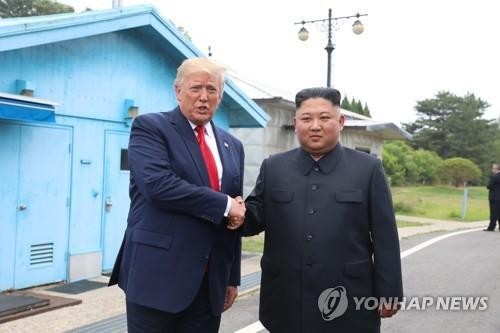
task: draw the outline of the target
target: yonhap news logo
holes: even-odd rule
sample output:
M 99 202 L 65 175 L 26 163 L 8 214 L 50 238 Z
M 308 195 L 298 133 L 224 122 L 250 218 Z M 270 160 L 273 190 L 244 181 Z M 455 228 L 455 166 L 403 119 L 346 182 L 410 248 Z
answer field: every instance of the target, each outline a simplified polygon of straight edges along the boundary
M 346 289 L 342 286 L 337 286 L 337 287 L 325 289 L 320 295 L 318 299 L 318 306 L 321 313 L 322 317 L 325 321 L 330 321 L 343 315 L 347 309 L 348 305 L 348 301 Z
M 396 297 L 372 297 L 352 297 L 353 311 L 374 311 L 378 309 L 382 306 L 387 309 L 403 311 L 424 311 L 431 309 L 438 311 L 449 311 L 453 312 L 460 311 L 484 311 L 488 309 L 488 304 L 489 298 L 486 296 L 426 296 L 422 297 L 416 296 L 398 298 Z M 324 321 L 331 321 L 342 316 L 347 310 L 349 302 L 345 286 L 337 286 L 335 287 L 326 289 L 318 296 L 318 307 Z
M 355 305 L 355 310 L 373 310 L 377 309 L 382 305 L 387 308 L 398 309 L 401 311 L 425 311 L 428 309 L 433 309 L 437 311 L 484 311 L 488 309 L 488 296 L 426 296 L 422 297 L 414 296 L 412 297 L 404 297 L 400 298 L 394 297 L 382 298 L 374 297 L 353 297 Z

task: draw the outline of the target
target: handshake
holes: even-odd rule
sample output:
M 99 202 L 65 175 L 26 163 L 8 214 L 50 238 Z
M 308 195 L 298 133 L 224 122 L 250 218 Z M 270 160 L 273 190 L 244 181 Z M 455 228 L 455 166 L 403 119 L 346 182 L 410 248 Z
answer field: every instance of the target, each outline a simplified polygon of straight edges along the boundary
M 236 197 L 231 199 L 231 204 L 227 219 L 227 228 L 231 230 L 235 230 L 241 226 L 244 222 L 246 209 L 244 201 L 240 195 Z

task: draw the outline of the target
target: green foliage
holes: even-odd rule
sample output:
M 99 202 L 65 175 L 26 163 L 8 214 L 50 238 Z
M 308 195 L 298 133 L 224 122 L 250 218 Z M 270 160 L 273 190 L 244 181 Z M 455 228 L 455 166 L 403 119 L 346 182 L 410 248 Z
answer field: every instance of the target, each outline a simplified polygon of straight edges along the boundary
M 500 130 L 497 124 L 491 120 L 483 119 L 484 111 L 489 107 L 488 103 L 470 93 L 463 96 L 457 96 L 449 92 L 440 92 L 433 98 L 417 102 L 417 120 L 409 124 L 404 124 L 405 129 L 413 135 L 411 146 L 435 152 L 442 158 L 462 157 L 472 161 L 478 165 L 485 175 L 489 169 L 491 162 L 500 156 Z
M 363 114 L 368 117 L 371 117 L 371 114 L 367 104 L 366 102 L 363 108 Z
M 383 155 L 383 163 L 385 171 L 392 185 L 419 184 L 431 184 L 437 182 L 436 172 L 441 162 L 441 158 L 436 153 L 420 149 L 416 151 L 403 141 L 393 141 L 384 143 L 382 155 Z
M 438 169 L 437 173 L 442 181 L 451 183 L 458 187 L 462 185 L 466 185 L 470 181 L 479 179 L 481 176 L 481 171 L 477 165 L 470 160 L 463 158 L 451 158 L 443 161 Z
M 371 117 L 369 109 L 366 103 L 365 103 L 364 107 L 362 104 L 360 100 L 357 100 L 353 98 L 350 101 L 346 94 L 342 100 L 341 105 L 340 105 L 342 109 L 348 110 L 368 117 Z
M 13 17 L 21 17 L 32 16 L 47 15 L 61 13 L 65 13 L 74 12 L 73 7 L 54 1 L 48 0 L 0 0 L 0 17 L 4 18 Z
M 394 202 L 393 207 L 395 213 L 402 214 L 408 214 L 412 212 L 414 208 L 413 207 L 411 203 L 409 203 L 402 201 L 397 201 L 399 202 Z
M 432 184 L 437 182 L 438 178 L 436 172 L 441 164 L 443 160 L 434 152 L 429 151 L 421 149 L 419 149 L 413 152 L 412 159 L 416 167 L 415 168 L 416 176 L 414 180 L 415 183 L 424 184 Z

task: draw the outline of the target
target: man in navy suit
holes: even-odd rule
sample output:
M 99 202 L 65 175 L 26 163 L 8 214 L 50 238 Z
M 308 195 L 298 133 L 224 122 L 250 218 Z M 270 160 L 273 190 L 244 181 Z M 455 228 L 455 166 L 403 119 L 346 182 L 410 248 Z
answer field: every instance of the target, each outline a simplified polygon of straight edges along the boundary
M 489 198 L 490 218 L 490 222 L 488 226 L 484 231 L 494 231 L 498 220 L 499 226 L 499 232 L 500 230 L 500 169 L 499 164 L 493 164 L 491 169 L 491 173 L 487 187 L 489 191 Z
M 240 281 L 241 239 L 235 230 L 240 223 L 226 224 L 227 218 L 234 217 L 237 221 L 245 215 L 245 208 L 242 199 L 244 154 L 241 142 L 225 131 L 215 126 L 212 119 L 223 95 L 224 79 L 224 69 L 205 58 L 186 59 L 178 69 L 174 87 L 179 106 L 169 112 L 143 114 L 134 120 L 129 141 L 130 191 L 131 203 L 124 240 L 116 261 L 110 281 L 110 285 L 118 283 L 126 295 L 128 332 L 218 332 L 221 313 L 230 307 L 237 295 L 237 287 Z
M 343 147 L 338 141 L 345 119 L 340 110 L 340 92 L 330 88 L 310 88 L 300 91 L 296 96 L 295 132 L 301 148 L 273 155 L 263 161 L 254 190 L 246 200 L 247 211 L 242 230 L 246 236 L 265 231 L 264 251 L 261 261 L 260 320 L 267 329 L 274 333 L 344 332 L 355 333 L 374 333 L 380 331 L 380 318 L 392 317 L 398 310 L 398 302 L 403 296 L 401 267 L 398 236 L 390 192 L 385 179 L 381 161 L 365 153 Z M 376 300 L 375 309 L 355 300 L 363 297 Z

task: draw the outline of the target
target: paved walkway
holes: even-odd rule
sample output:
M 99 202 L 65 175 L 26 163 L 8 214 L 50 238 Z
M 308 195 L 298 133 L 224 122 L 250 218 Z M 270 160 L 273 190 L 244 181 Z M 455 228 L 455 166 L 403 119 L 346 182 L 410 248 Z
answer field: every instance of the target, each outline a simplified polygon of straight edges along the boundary
M 75 295 L 70 295 L 45 290 L 50 286 L 32 288 L 33 292 L 78 299 L 82 300 L 82 304 L 56 310 L 9 322 L 0 325 L 0 332 L 18 332 L 22 333 L 26 332 L 47 333 L 65 332 L 74 329 L 110 318 L 119 316 L 125 312 L 125 301 L 123 293 L 120 289 L 115 286 L 108 288 L 102 288 Z M 467 222 L 460 222 L 411 217 L 409 216 L 397 216 L 398 220 L 410 222 L 417 222 L 425 224 L 421 226 L 400 228 L 399 233 L 400 238 L 404 238 L 419 234 L 427 233 L 437 231 L 447 231 L 472 228 L 485 227 L 489 221 Z M 245 256 L 245 258 L 242 262 L 242 275 L 247 276 L 260 271 L 260 255 Z M 106 282 L 108 278 L 103 276 L 93 280 Z
M 459 221 L 441 220 L 427 218 L 399 215 L 396 217 L 398 221 L 413 222 L 421 223 L 424 225 L 419 226 L 399 228 L 398 231 L 400 239 L 410 237 L 418 234 L 422 234 L 439 231 L 448 231 L 466 229 L 477 228 L 481 227 L 486 228 L 489 222 L 490 221 L 461 222 Z

